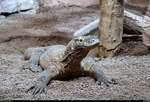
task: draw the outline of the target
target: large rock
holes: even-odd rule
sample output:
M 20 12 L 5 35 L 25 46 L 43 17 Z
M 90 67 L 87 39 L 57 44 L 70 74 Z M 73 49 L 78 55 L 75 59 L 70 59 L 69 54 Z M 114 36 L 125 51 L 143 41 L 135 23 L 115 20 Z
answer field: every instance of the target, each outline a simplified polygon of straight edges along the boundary
M 5 12 L 10 13 L 18 11 L 32 9 L 36 7 L 36 5 L 37 5 L 35 0 L 0 0 L 0 13 L 3 12 L 7 13 Z

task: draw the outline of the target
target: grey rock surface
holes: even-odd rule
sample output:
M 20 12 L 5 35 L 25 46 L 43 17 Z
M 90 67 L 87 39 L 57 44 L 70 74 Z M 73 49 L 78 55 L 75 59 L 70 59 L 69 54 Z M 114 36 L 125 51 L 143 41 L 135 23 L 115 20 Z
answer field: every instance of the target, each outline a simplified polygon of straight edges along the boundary
M 23 10 L 31 9 L 36 8 L 36 1 L 34 0 L 1 0 L 0 3 L 0 14 L 2 12 L 6 12 L 10 13 Z

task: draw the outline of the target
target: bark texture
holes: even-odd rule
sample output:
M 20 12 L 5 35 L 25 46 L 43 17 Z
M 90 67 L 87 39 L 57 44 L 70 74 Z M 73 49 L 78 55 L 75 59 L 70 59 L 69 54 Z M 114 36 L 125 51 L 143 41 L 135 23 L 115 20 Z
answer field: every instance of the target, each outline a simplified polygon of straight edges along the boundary
M 124 1 L 122 0 L 100 0 L 101 17 L 101 21 L 99 27 L 100 32 L 100 36 L 101 44 L 98 49 L 98 56 L 101 57 L 112 57 L 114 55 L 122 41 L 123 27 L 124 6 Z

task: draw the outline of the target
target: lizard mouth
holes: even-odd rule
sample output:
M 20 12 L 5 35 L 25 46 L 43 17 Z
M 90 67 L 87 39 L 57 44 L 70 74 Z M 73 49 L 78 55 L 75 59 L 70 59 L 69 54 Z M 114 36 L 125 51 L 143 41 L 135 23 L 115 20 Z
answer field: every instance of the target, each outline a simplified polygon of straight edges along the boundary
M 92 44 L 83 45 L 77 48 L 93 48 L 99 45 L 99 42 Z
M 99 45 L 100 41 L 98 38 L 97 39 L 93 39 L 88 42 L 85 43 L 85 46 L 88 47 L 93 47 Z
M 76 39 L 76 40 L 77 45 L 76 43 L 77 46 L 75 47 L 80 48 L 92 48 L 98 45 L 99 45 L 100 41 L 98 37 L 93 35 L 88 35 L 90 36 L 81 36 L 81 37 Z

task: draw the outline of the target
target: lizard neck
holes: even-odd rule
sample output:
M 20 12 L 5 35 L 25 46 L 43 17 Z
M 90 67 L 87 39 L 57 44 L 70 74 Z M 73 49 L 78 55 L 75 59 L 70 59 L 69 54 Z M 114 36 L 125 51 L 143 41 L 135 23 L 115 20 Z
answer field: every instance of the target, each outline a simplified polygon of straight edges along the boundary
M 79 68 L 80 64 L 80 63 L 83 59 L 84 58 L 86 57 L 89 51 L 89 49 L 85 48 L 79 48 L 77 49 L 74 44 L 75 43 L 69 43 L 71 44 L 67 45 L 65 52 L 64 57 L 62 61 L 65 65 L 70 66 L 74 67 L 72 66 L 78 66 Z

